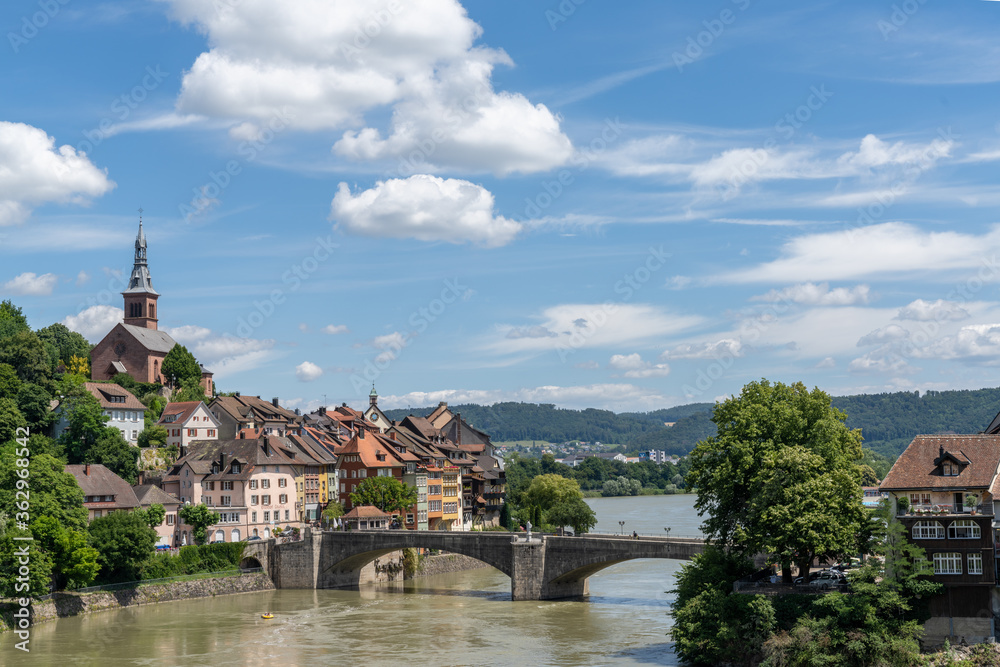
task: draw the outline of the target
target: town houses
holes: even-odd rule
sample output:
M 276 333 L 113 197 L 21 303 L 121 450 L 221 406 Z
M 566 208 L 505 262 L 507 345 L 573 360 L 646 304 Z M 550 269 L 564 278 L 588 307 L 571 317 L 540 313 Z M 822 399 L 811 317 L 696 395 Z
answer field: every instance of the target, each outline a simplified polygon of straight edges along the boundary
M 266 399 L 233 391 L 216 396 L 212 373 L 199 364 L 203 400 L 170 401 L 178 388 L 169 386 L 162 364 L 176 344 L 168 332 L 158 329 L 160 293 L 153 289 L 148 257 L 148 242 L 140 219 L 134 250 L 134 266 L 124 296 L 124 317 L 91 351 L 92 378 L 83 388 L 96 398 L 110 426 L 119 429 L 125 439 L 134 445 L 148 420 L 165 430 L 166 469 L 145 469 L 134 487 L 103 465 L 78 465 L 66 467 L 84 491 L 84 504 L 91 519 L 116 511 L 130 511 L 160 504 L 166 516 L 156 530 L 160 547 L 178 547 L 194 543 L 195 527 L 185 524 L 180 513 L 185 506 L 205 504 L 218 520 L 206 530 L 209 542 L 232 542 L 268 538 L 308 526 L 461 531 L 498 525 L 505 500 L 505 471 L 489 437 L 441 403 L 425 416 L 411 414 L 395 421 L 378 406 L 378 393 L 373 385 L 366 406 L 322 406 L 308 414 L 282 407 L 278 398 Z M 356 506 L 351 497 L 367 478 L 389 477 L 415 490 L 417 502 L 392 513 L 369 505 Z M 143 401 L 122 385 L 123 379 L 145 384 Z M 62 418 L 53 429 L 58 436 L 68 425 L 57 401 L 52 407 Z M 150 395 L 167 402 L 158 415 L 148 407 Z M 332 505 L 338 512 L 323 514 Z

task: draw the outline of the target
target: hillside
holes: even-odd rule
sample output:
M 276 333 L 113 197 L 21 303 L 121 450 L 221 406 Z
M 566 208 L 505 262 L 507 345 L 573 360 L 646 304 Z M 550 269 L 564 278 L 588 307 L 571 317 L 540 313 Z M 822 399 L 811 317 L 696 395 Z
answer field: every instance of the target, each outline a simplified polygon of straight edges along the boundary
M 658 448 L 679 455 L 688 453 L 698 441 L 715 433 L 715 426 L 710 420 L 713 404 L 697 403 L 643 413 L 617 413 L 598 409 L 575 410 L 558 408 L 551 404 L 514 403 L 509 402 L 485 406 L 470 404 L 450 406 L 451 410 L 476 427 L 490 434 L 494 441 L 533 440 L 556 442 L 578 440 L 620 444 L 627 453 Z M 848 414 L 848 427 L 862 429 L 866 447 L 894 461 L 915 435 L 942 433 L 976 433 L 985 429 L 1000 408 L 1000 387 L 975 390 L 949 391 L 928 391 L 921 397 L 916 391 L 834 397 L 833 404 Z M 427 415 L 433 408 L 386 410 L 391 419 L 400 419 L 408 414 Z M 668 428 L 664 422 L 676 422 Z

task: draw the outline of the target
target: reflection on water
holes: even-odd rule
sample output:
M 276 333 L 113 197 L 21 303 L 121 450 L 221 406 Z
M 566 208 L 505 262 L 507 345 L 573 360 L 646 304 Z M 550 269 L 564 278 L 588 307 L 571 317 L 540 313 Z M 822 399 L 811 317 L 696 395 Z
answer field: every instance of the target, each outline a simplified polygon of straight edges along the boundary
M 13 634 L 2 635 L 0 665 L 147 665 L 151 666 L 334 665 L 677 665 L 666 635 L 669 628 L 669 590 L 681 562 L 668 560 L 626 561 L 591 576 L 587 601 L 510 601 L 510 579 L 492 567 L 417 579 L 396 586 L 366 587 L 357 591 L 323 590 L 284 590 L 168 603 L 61 619 L 33 628 L 30 655 L 13 649 Z M 617 520 L 626 520 L 626 531 L 653 533 L 668 519 L 676 533 L 693 534 L 700 520 L 691 510 L 692 496 L 656 496 L 590 500 L 605 531 L 618 530 Z M 265 610 L 275 614 L 273 621 L 259 618 Z

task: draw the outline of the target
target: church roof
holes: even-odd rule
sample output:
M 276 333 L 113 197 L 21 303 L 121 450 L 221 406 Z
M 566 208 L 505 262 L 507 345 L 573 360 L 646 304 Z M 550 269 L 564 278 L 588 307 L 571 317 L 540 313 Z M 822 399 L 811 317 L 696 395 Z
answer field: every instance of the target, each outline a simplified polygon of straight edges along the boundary
M 136 293 L 158 295 L 153 287 L 147 264 L 147 244 L 140 217 L 139 229 L 135 243 L 135 253 L 134 266 L 130 278 L 128 287 L 122 294 Z
M 167 353 L 173 348 L 176 343 L 169 334 L 164 331 L 149 329 L 128 324 L 122 323 L 120 325 L 129 333 L 146 349 L 150 351 Z

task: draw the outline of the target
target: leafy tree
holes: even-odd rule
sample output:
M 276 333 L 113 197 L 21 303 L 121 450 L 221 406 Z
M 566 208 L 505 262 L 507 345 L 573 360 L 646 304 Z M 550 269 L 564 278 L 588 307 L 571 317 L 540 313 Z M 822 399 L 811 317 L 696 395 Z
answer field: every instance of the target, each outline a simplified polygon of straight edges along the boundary
M 100 569 L 98 550 L 90 546 L 87 533 L 82 531 L 74 531 L 63 528 L 56 519 L 48 516 L 41 516 L 31 524 L 31 531 L 34 538 L 50 558 L 52 565 L 52 575 L 56 589 L 85 587 L 93 581 Z
M 61 444 L 65 447 L 70 463 L 83 463 L 87 451 L 95 444 L 106 429 L 106 424 L 109 419 L 104 413 L 97 399 L 83 388 L 76 388 L 63 402 L 64 409 L 68 422 L 68 428 L 60 437 Z
M 524 503 L 531 505 L 536 505 L 544 511 L 563 503 L 582 498 L 582 494 L 579 483 L 575 480 L 568 479 L 556 474 L 547 474 L 534 477 L 524 495 Z
M 0 363 L 0 398 L 16 398 L 21 385 L 21 382 L 15 370 L 10 364 Z
M 417 503 L 418 495 L 416 489 L 393 477 L 368 477 L 349 495 L 353 506 L 372 505 L 387 513 L 401 512 Z
M 160 503 L 153 503 L 145 512 L 146 517 L 149 527 L 154 529 L 162 524 L 165 518 L 165 509 Z
M 12 398 L 0 398 L 0 443 L 10 441 L 16 438 L 18 433 L 17 429 L 27 427 L 27 422 L 18 408 L 17 403 Z
M 323 511 L 323 515 L 328 521 L 332 521 L 341 517 L 344 513 L 344 509 L 343 504 L 338 501 L 330 501 L 327 506 Z
M 0 305 L 0 338 L 7 338 L 21 332 L 30 331 L 30 328 L 24 315 L 21 308 L 16 306 L 9 300 L 4 300 Z
M 501 510 L 499 520 L 499 525 L 509 530 L 513 530 L 513 521 L 510 509 L 510 504 L 505 502 L 501 507 Z
M 581 498 L 576 498 L 560 502 L 548 509 L 545 516 L 547 523 L 556 526 L 571 526 L 576 534 L 586 533 L 596 525 L 597 519 L 591 507 Z
M 200 384 L 200 377 L 199 380 L 186 379 L 182 380 L 179 391 L 174 395 L 172 400 L 178 402 L 201 401 L 207 401 L 206 395 L 204 389 Z
M 23 383 L 18 391 L 17 396 L 18 407 L 25 418 L 34 430 L 45 431 L 56 419 L 56 415 L 49 409 L 52 396 L 44 387 L 33 383 Z
M 18 332 L 11 336 L 0 338 L 0 363 L 6 363 L 13 367 L 22 381 L 37 382 L 44 382 L 50 378 L 52 369 L 50 357 L 44 345 L 34 333 L 29 330 Z
M 130 375 L 126 373 L 117 373 L 111 378 L 111 382 L 133 393 L 135 392 L 139 383 Z
M 99 553 L 99 561 L 101 566 L 100 579 L 106 583 L 111 583 L 138 580 L 144 565 L 154 553 L 157 534 L 148 524 L 146 513 L 140 510 L 130 512 L 116 511 L 94 520 L 90 523 L 89 531 L 95 547 Z
M 851 547 L 849 536 L 858 535 L 863 517 L 861 510 L 860 472 L 856 463 L 862 456 L 860 431 L 850 431 L 844 424 L 847 415 L 832 407 L 830 397 L 817 388 L 810 392 L 803 384 L 785 385 L 764 380 L 746 385 L 740 395 L 717 404 L 712 418 L 718 429 L 718 435 L 700 442 L 691 455 L 691 470 L 685 482 L 699 494 L 695 506 L 707 518 L 702 527 L 714 543 L 748 553 L 771 552 L 780 556 L 786 578 L 790 577 L 790 563 L 795 560 L 808 571 L 808 555 L 841 552 Z M 807 467 L 802 471 L 788 460 Z
M 166 428 L 159 425 L 153 424 L 145 428 L 138 436 L 137 443 L 140 448 L 157 447 L 162 447 L 166 445 L 168 436 L 168 432 Z
M 87 511 L 83 506 L 84 495 L 72 474 L 65 472 L 63 462 L 47 454 L 34 452 L 29 459 L 29 468 L 31 517 L 49 516 L 55 519 L 65 528 L 77 531 L 85 531 L 87 526 Z M 11 518 L 17 518 L 17 480 L 23 479 L 17 474 L 16 460 L 20 447 L 6 446 L 0 455 L 0 512 Z
M 219 522 L 219 515 L 203 503 L 198 505 L 186 505 L 179 510 L 179 515 L 182 521 L 193 528 L 193 537 L 196 545 L 203 545 L 207 540 L 207 529 Z
M 91 376 L 89 358 L 72 355 L 67 362 L 67 371 L 72 374 L 78 375 L 89 379 Z
M 201 371 L 200 366 L 194 356 L 183 345 L 177 344 L 167 353 L 162 363 L 161 371 L 168 384 L 174 387 L 180 387 L 187 381 L 201 381 Z
M 57 359 L 68 366 L 72 357 L 76 356 L 80 359 L 85 360 L 89 358 L 91 347 L 90 343 L 80 334 L 69 329 L 61 323 L 55 323 L 36 332 L 39 339 L 44 343 L 52 345 L 57 350 Z
M 50 557 L 34 540 L 15 540 L 14 537 L 30 537 L 32 533 L 28 529 L 8 528 L 0 536 L 0 597 L 38 597 L 48 594 L 51 580 L 52 565 Z M 28 550 L 30 565 L 27 582 L 17 580 L 20 576 L 18 562 L 24 549 Z

